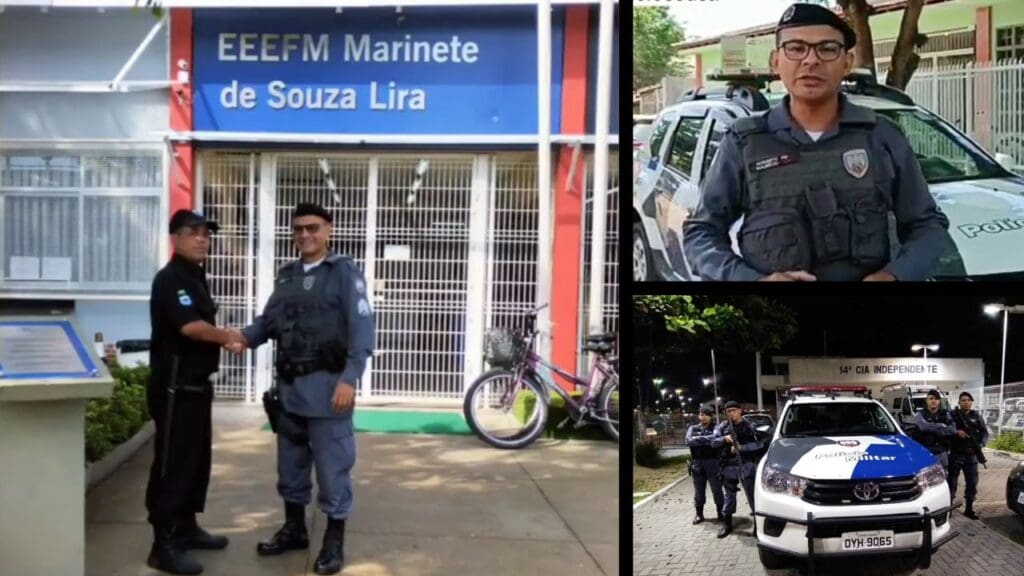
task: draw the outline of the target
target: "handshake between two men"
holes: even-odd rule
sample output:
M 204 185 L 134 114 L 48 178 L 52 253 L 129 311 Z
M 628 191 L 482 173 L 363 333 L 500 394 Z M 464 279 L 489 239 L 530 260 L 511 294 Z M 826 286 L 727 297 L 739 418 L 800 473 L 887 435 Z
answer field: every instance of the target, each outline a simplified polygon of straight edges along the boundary
M 230 327 L 223 330 L 227 333 L 227 341 L 222 343 L 222 348 L 237 355 L 241 354 L 248 346 L 248 343 L 245 337 L 239 329 Z

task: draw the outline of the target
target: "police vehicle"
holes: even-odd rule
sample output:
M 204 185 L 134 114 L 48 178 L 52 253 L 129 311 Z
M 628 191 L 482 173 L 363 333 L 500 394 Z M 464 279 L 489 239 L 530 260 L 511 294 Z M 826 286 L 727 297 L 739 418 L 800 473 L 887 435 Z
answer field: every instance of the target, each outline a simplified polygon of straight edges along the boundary
M 1018 514 L 1024 519 L 1024 462 L 1020 462 L 1011 470 L 1008 476 L 1006 486 L 1006 499 L 1008 508 Z
M 944 469 L 928 450 L 907 436 L 880 402 L 867 397 L 867 388 L 852 386 L 792 388 L 767 453 L 757 467 L 754 494 L 758 548 L 761 562 L 768 569 L 780 569 L 794 558 L 806 559 L 812 574 L 816 564 L 837 556 L 878 555 L 916 553 L 918 566 L 928 568 L 933 551 L 957 535 L 950 525 L 951 500 Z
M 757 430 L 761 432 L 770 432 L 775 423 L 771 416 L 767 411 L 761 410 L 744 410 L 741 417 L 746 420 Z
M 917 428 L 912 422 L 916 413 L 926 408 L 927 392 L 936 388 L 932 386 L 921 386 L 899 383 L 885 386 L 881 389 L 882 395 L 881 401 L 905 431 L 910 432 L 912 428 Z M 940 401 L 940 408 L 949 411 L 951 407 L 947 393 L 939 390 L 941 396 Z
M 860 71 L 848 77 L 841 88 L 851 102 L 869 108 L 895 122 L 907 136 L 938 206 L 950 219 L 949 231 L 953 241 L 933 275 L 934 280 L 1024 280 L 1024 251 L 1013 249 L 1024 241 L 1024 178 L 1009 171 L 1019 160 L 1000 153 L 994 158 L 970 138 L 938 116 L 917 105 L 904 92 L 876 83 L 868 72 Z M 680 102 L 663 110 L 655 121 L 649 144 L 634 153 L 634 179 L 632 256 L 634 280 L 700 280 L 686 261 L 682 244 L 682 224 L 696 208 L 700 186 L 727 128 L 741 118 L 764 112 L 783 95 L 765 94 L 760 90 L 778 77 L 768 73 L 746 73 L 735 75 L 712 75 L 708 79 L 728 82 L 727 88 L 692 90 L 683 95 Z M 740 253 L 735 237 L 740 223 L 732 227 L 733 251 Z M 893 237 L 893 255 L 900 249 Z

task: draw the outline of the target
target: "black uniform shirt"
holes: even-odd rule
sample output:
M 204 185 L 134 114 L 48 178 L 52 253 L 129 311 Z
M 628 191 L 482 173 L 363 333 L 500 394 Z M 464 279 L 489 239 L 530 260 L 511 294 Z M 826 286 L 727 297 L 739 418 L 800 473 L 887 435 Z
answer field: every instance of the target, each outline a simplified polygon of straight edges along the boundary
M 216 307 L 209 293 L 205 271 L 201 266 L 175 255 L 167 265 L 158 272 L 152 284 L 150 312 L 152 330 L 151 341 L 150 364 L 161 388 L 166 387 L 171 365 L 171 356 L 177 354 L 181 359 L 179 365 L 179 382 L 186 380 L 204 379 L 218 370 L 220 346 L 213 343 L 195 341 L 181 334 L 180 329 L 188 323 L 202 320 L 215 325 Z

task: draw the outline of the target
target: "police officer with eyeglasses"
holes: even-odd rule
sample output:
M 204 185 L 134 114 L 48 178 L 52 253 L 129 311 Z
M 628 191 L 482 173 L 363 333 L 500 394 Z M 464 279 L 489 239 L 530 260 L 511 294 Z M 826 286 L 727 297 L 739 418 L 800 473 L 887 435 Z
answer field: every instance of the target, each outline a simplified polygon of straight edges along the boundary
M 856 35 L 848 24 L 830 10 L 817 5 L 798 3 L 787 8 L 778 25 L 770 64 L 789 94 L 767 112 L 737 120 L 725 135 L 703 184 L 695 213 L 683 224 L 683 246 L 686 258 L 698 276 L 706 280 L 816 281 L 893 281 L 922 280 L 929 277 L 952 242 L 947 232 L 948 220 L 938 209 L 906 137 L 897 124 L 865 107 L 854 105 L 839 91 L 842 80 L 852 71 Z M 743 217 L 737 239 L 742 257 L 733 252 L 729 229 Z M 890 220 L 894 218 L 898 249 L 891 243 Z
M 351 475 L 356 456 L 353 420 L 356 385 L 373 351 L 375 325 L 364 276 L 352 258 L 329 251 L 327 244 L 332 230 L 332 215 L 319 204 L 299 203 L 291 216 L 294 240 L 301 257 L 284 265 L 277 274 L 274 290 L 260 317 L 242 331 L 245 346 L 255 348 L 272 338 L 276 340 L 276 398 L 265 398 L 277 437 L 278 492 L 285 504 L 285 523 L 272 537 L 257 544 L 257 553 L 263 557 L 309 548 L 304 508 L 311 500 L 311 472 L 316 468 L 319 507 L 328 520 L 320 551 L 312 566 L 316 574 L 335 574 L 343 568 L 345 525 L 353 506 L 353 486 Z

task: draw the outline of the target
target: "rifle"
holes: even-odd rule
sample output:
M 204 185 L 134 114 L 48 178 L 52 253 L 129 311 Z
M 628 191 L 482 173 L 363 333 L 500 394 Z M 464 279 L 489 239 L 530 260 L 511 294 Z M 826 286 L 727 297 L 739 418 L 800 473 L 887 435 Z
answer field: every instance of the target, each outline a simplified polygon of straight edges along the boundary
M 980 443 L 974 436 L 975 429 L 964 417 L 960 410 L 954 409 L 952 412 L 959 425 L 968 433 L 968 439 L 973 447 L 977 456 L 978 462 L 982 464 L 985 469 L 987 469 L 987 458 L 984 456 L 982 446 L 981 448 Z
M 735 453 L 737 467 L 738 466 L 742 469 L 742 460 L 740 456 L 739 444 L 737 435 L 736 435 L 733 422 L 730 419 L 728 422 L 729 432 L 729 436 L 732 440 L 731 451 Z

